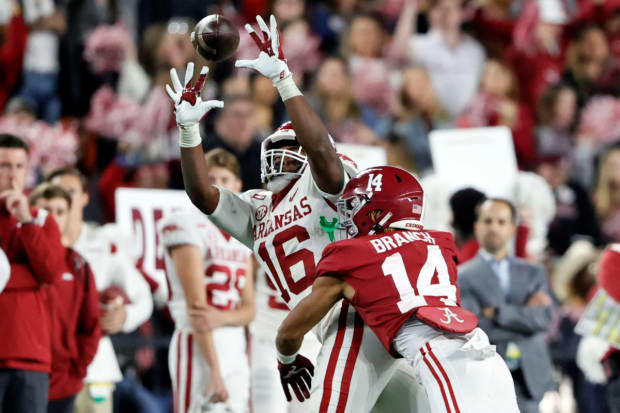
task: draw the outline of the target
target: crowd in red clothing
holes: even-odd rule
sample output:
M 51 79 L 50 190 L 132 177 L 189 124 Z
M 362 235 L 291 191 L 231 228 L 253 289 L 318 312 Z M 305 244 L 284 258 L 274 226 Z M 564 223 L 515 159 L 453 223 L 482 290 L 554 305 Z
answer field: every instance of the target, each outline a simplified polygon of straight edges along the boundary
M 576 241 L 587 241 L 597 248 L 620 239 L 620 0 L 377 0 L 325 1 L 283 0 L 222 1 L 216 7 L 200 1 L 151 0 L 139 2 L 44 0 L 37 2 L 11 0 L 0 3 L 0 132 L 18 135 L 30 144 L 30 166 L 24 187 L 33 187 L 52 170 L 67 164 L 75 165 L 89 177 L 90 204 L 85 209 L 86 219 L 108 223 L 114 220 L 114 194 L 117 187 L 183 188 L 175 122 L 163 85 L 169 82 L 169 69 L 182 69 L 190 60 L 202 65 L 188 38 L 194 23 L 202 16 L 217 12 L 231 19 L 240 29 L 239 59 L 255 58 L 255 46 L 242 27 L 257 14 L 275 13 L 282 35 L 283 47 L 296 80 L 336 141 L 385 148 L 389 164 L 407 168 L 423 178 L 434 174 L 429 135 L 435 129 L 507 126 L 511 130 L 518 167 L 525 178 L 544 184 L 550 205 L 528 210 L 518 203 L 520 223 L 514 254 L 548 265 L 552 285 L 557 263 L 574 259 Z M 240 158 L 245 190 L 260 185 L 258 155 L 261 140 L 286 119 L 284 108 L 269 80 L 235 68 L 233 59 L 212 66 L 203 97 L 224 99 L 225 107 L 210 114 L 201 124 L 205 147 L 223 146 Z M 466 191 L 476 202 L 457 199 L 451 221 L 464 262 L 479 249 L 471 233 L 479 196 Z M 583 308 L 591 281 L 583 263 L 573 274 L 583 277 L 570 298 L 560 296 L 557 304 L 571 307 L 565 313 L 578 314 Z M 28 266 L 16 264 L 14 274 L 0 298 L 0 307 L 19 281 L 52 282 Z M 39 292 L 31 292 L 28 319 L 34 330 L 23 337 L 28 343 L 51 326 L 46 313 L 34 324 Z M 45 73 L 37 64 L 36 47 L 42 32 L 57 50 L 46 57 Z M 20 228 L 6 210 L 0 212 L 16 233 L 41 230 Z M 32 361 L 41 370 L 50 369 L 48 355 Z M 558 330 L 550 333 L 552 349 L 563 340 Z M 76 268 L 59 260 L 54 265 L 70 272 Z M 19 252 L 19 260 L 30 261 L 28 250 Z M 74 277 L 87 279 L 85 266 Z M 10 239 L 0 233 L 3 248 Z

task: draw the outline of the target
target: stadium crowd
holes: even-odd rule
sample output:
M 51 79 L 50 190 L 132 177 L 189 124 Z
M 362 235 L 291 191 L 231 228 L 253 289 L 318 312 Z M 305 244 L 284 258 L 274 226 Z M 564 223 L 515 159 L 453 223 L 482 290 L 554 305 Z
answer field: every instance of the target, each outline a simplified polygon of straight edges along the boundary
M 440 204 L 429 212 L 433 225 L 453 230 L 463 263 L 475 256 L 479 248 L 474 231 L 478 204 L 488 195 L 470 187 L 445 195 L 434 175 L 429 133 L 441 129 L 505 126 L 511 130 L 519 174 L 514 202 L 519 216 L 513 253 L 545 268 L 554 313 L 544 333 L 554 370 L 555 391 L 543 400 L 542 412 L 607 413 L 605 385 L 592 383 L 576 364 L 579 336 L 573 331 L 596 284 L 597 264 L 605 246 L 620 242 L 620 0 L 361 0 L 307 1 L 299 0 L 212 1 L 196 0 L 0 0 L 0 133 L 18 136 L 29 145 L 29 170 L 24 188 L 31 189 L 47 179 L 70 193 L 69 205 L 79 206 L 63 234 L 63 244 L 89 258 L 88 240 L 77 236 L 84 220 L 106 225 L 115 221 L 115 192 L 117 188 L 183 189 L 178 133 L 170 102 L 164 91 L 171 68 L 183 69 L 189 61 L 211 65 L 203 96 L 225 101 L 224 108 L 212 111 L 201 123 L 204 150 L 223 147 L 239 159 L 243 189 L 260 188 L 260 141 L 289 118 L 270 79 L 234 66 L 234 58 L 214 65 L 199 58 L 188 36 L 201 16 L 219 12 L 239 26 L 241 39 L 236 59 L 254 59 L 256 47 L 242 26 L 257 15 L 276 15 L 287 61 L 296 81 L 337 142 L 383 147 L 389 163 L 420 175 L 429 198 Z M 120 370 L 108 380 L 115 383 L 115 411 L 168 412 L 172 396 L 167 364 L 167 345 L 175 326 L 156 295 L 157 283 L 144 273 L 130 241 L 117 234 L 115 225 L 107 225 L 106 257 L 126 253 L 118 268 L 133 260 L 126 273 L 137 278 L 125 293 L 134 308 L 102 312 L 102 331 L 111 335 Z M 151 313 L 147 285 L 154 295 L 155 309 Z M 104 399 L 110 392 L 104 388 L 92 390 Z

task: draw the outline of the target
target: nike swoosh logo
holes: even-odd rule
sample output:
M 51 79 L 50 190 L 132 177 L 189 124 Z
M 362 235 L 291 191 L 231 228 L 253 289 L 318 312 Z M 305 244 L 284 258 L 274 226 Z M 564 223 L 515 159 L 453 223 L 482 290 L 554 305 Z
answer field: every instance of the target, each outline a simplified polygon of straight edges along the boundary
M 289 199 L 289 202 L 292 202 L 297 193 L 299 188 L 297 188 L 293 194 Z

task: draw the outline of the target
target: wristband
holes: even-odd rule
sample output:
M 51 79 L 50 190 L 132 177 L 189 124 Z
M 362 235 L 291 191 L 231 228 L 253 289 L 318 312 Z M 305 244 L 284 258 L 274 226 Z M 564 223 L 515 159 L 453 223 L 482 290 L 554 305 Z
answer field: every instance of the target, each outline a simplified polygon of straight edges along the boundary
M 302 94 L 296 85 L 291 74 L 290 74 L 282 79 L 279 79 L 274 82 L 274 85 L 277 89 L 280 95 L 282 100 L 285 101 L 289 99 L 297 96 L 301 96 Z
M 202 140 L 199 129 L 199 125 L 200 124 L 196 123 L 190 126 L 185 126 L 179 125 L 179 147 L 195 147 L 201 144 Z
M 299 352 L 295 352 L 295 353 L 291 355 L 287 355 L 281 354 L 278 350 L 277 355 L 277 360 L 283 364 L 291 364 L 296 358 Z

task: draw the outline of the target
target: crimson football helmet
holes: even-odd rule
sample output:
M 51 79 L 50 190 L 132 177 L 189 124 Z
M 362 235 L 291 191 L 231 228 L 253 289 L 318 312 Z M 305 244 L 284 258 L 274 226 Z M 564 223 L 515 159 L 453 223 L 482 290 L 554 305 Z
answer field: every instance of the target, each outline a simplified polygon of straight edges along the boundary
M 296 138 L 292 123 L 289 121 L 283 124 L 272 134 L 265 138 L 261 145 L 261 181 L 266 184 L 271 178 L 282 175 L 292 175 L 301 176 L 308 163 L 306 154 L 302 153 L 302 149 Z M 285 163 L 292 160 L 302 165 L 294 172 L 288 172 L 284 170 Z M 289 147 L 294 145 L 298 149 L 284 149 L 284 147 Z
M 413 230 L 422 228 L 423 204 L 424 193 L 421 184 L 415 176 L 401 168 L 385 166 L 366 168 L 348 182 L 337 204 L 340 224 L 341 229 L 346 230 L 347 239 L 359 236 L 376 234 L 388 227 Z

